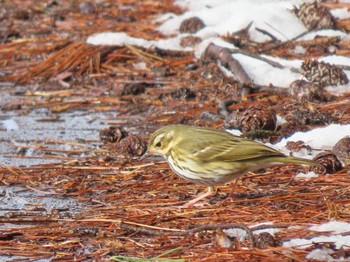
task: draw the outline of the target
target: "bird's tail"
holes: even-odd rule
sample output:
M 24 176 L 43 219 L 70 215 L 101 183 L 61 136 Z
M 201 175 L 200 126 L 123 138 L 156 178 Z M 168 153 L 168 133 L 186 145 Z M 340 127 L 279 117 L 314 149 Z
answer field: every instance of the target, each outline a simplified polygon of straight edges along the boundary
M 276 162 L 280 162 L 284 164 L 297 164 L 304 165 L 315 166 L 319 166 L 320 164 L 312 160 L 305 159 L 301 158 L 293 157 L 280 157 L 275 159 L 278 161 Z

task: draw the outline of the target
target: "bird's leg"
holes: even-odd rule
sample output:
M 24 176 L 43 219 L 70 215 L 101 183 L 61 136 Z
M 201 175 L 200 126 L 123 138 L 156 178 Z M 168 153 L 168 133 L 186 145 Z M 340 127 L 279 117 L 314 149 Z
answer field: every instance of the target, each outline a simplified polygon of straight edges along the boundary
M 226 204 L 229 199 L 234 198 L 234 192 L 237 186 L 238 178 L 233 181 L 233 185 L 230 191 L 230 192 L 224 201 L 221 201 L 220 204 L 221 206 L 225 204 Z
M 233 181 L 233 185 L 229 194 L 227 198 L 233 198 L 234 196 L 234 192 L 237 187 L 238 178 Z
M 203 199 L 214 194 L 215 192 L 215 191 L 214 187 L 210 186 L 208 186 L 207 191 L 206 193 L 200 195 L 194 199 L 190 201 L 184 205 L 179 208 L 188 208 L 193 206 L 194 204 Z

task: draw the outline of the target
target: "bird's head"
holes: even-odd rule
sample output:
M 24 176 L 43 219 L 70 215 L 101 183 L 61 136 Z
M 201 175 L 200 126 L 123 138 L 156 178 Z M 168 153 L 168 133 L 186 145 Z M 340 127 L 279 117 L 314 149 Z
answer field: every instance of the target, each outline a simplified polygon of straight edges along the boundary
M 148 146 L 148 154 L 153 155 L 159 155 L 165 157 L 171 148 L 174 144 L 176 128 L 173 127 L 175 126 L 166 126 L 162 128 L 153 133 L 149 141 Z

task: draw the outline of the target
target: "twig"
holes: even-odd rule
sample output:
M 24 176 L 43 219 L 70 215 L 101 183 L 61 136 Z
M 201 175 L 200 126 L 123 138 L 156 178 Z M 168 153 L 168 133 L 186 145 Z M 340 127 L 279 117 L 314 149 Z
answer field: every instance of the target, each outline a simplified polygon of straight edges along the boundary
M 302 37 L 307 34 L 313 32 L 311 31 L 306 31 L 302 33 L 291 39 L 284 42 L 277 43 L 267 47 L 260 50 L 259 49 L 259 53 L 265 53 L 270 50 L 273 49 L 280 47 L 284 45 L 286 45 Z
M 149 235 L 162 236 L 166 235 L 179 236 L 185 236 L 192 235 L 199 232 L 206 231 L 215 231 L 219 229 L 224 230 L 222 229 L 227 229 L 238 228 L 243 230 L 247 232 L 248 236 L 248 240 L 250 241 L 250 247 L 253 248 L 255 247 L 255 243 L 254 236 L 250 228 L 242 224 L 233 223 L 229 224 L 222 224 L 204 225 L 195 227 L 190 229 L 182 230 L 163 228 L 154 227 L 130 222 L 125 222 L 121 221 L 120 228 L 124 230 L 128 230 L 139 233 L 144 233 Z
M 48 192 L 36 189 L 27 185 L 26 188 L 30 189 L 31 190 L 40 194 L 47 195 L 60 195 L 59 193 L 53 192 Z
M 291 226 L 292 225 L 286 224 L 281 224 L 277 225 L 262 225 L 256 226 L 251 228 L 252 231 L 263 230 L 263 229 L 278 228 L 287 228 Z
M 257 31 L 265 35 L 269 36 L 272 40 L 276 42 L 280 40 L 279 39 L 267 31 L 263 29 L 257 28 L 255 28 Z
M 265 62 L 275 67 L 280 69 L 284 69 L 286 67 L 279 63 L 274 61 L 267 58 L 262 57 L 262 56 L 257 54 L 249 53 L 246 51 L 235 49 L 228 49 L 233 53 L 237 53 L 241 54 L 257 59 Z

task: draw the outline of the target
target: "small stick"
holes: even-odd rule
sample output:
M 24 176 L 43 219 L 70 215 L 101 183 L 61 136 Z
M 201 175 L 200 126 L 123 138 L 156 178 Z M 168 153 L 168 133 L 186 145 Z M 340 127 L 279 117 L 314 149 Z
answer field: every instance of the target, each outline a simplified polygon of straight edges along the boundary
M 238 228 L 243 230 L 247 232 L 248 238 L 250 242 L 250 247 L 253 248 L 255 247 L 255 243 L 254 236 L 250 228 L 242 224 L 233 223 L 229 224 L 224 224 L 204 225 L 185 230 L 180 230 L 164 228 L 153 227 L 151 226 L 143 225 L 131 222 L 124 222 L 122 221 L 120 225 L 121 229 L 133 231 L 133 232 L 144 233 L 151 235 L 160 236 L 166 235 L 181 236 L 185 236 L 192 235 L 199 232 L 204 231 L 215 231 L 219 229 L 225 229 Z
M 263 29 L 257 28 L 255 28 L 257 31 L 265 35 L 269 36 L 272 40 L 276 42 L 279 41 L 278 38 L 273 35 L 267 31 Z
M 283 69 L 286 67 L 284 66 L 279 63 L 274 61 L 267 58 L 262 57 L 261 55 L 250 53 L 246 51 L 235 49 L 228 49 L 233 53 L 237 53 L 241 54 L 257 59 L 265 62 L 269 64 L 274 67 L 278 68 Z

